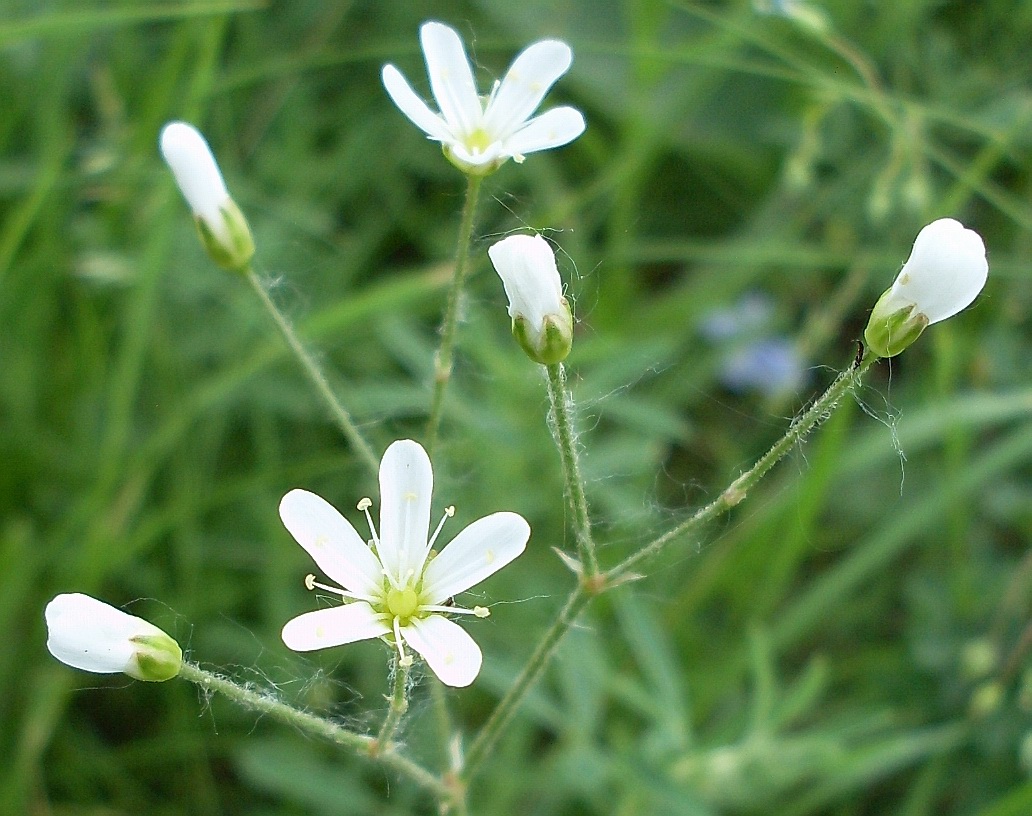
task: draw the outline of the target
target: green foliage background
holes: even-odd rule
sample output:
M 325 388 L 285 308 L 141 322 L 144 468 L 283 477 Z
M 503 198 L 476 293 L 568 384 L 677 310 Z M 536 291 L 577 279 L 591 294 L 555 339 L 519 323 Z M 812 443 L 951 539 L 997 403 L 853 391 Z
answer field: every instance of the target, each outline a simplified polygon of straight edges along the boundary
M 472 790 L 476 814 L 964 814 L 1018 816 L 1032 812 L 1032 629 L 1029 300 L 1032 2 L 822 2 L 827 32 L 735 2 L 556 0 L 441 2 L 4 2 L 0 16 L 0 712 L 0 802 L 9 814 L 431 814 L 421 794 L 375 767 L 198 693 L 179 680 L 157 686 L 73 672 L 46 654 L 42 609 L 56 592 L 86 591 L 162 625 L 199 661 L 353 725 L 374 727 L 385 708 L 387 650 L 375 642 L 303 657 L 287 652 L 277 636 L 284 621 L 313 605 L 301 581 L 312 565 L 277 520 L 279 496 L 300 485 L 349 510 L 376 486 L 342 441 L 247 286 L 207 261 L 155 145 L 163 122 L 183 117 L 204 130 L 258 239 L 258 266 L 376 445 L 420 433 L 464 181 L 385 98 L 378 71 L 389 60 L 426 91 L 416 31 L 424 18 L 449 22 L 471 43 L 485 87 L 527 42 L 554 35 L 573 45 L 575 64 L 545 103 L 580 106 L 589 129 L 574 145 L 508 165 L 488 180 L 437 473 L 436 509 L 458 505 L 452 529 L 499 508 L 522 512 L 535 529 L 526 555 L 477 590 L 495 606 L 491 620 L 470 624 L 485 653 L 485 670 L 471 689 L 448 695 L 465 734 L 474 734 L 556 611 L 573 579 L 552 548 L 572 549 L 557 458 L 546 424 L 544 379 L 509 337 L 503 291 L 483 252 L 490 241 L 517 228 L 545 229 L 565 253 L 560 265 L 580 321 L 570 369 L 603 562 L 611 563 L 718 493 L 777 437 L 806 399 L 852 360 L 868 308 L 892 279 L 922 224 L 948 214 L 981 232 L 989 249 L 991 280 L 975 306 L 869 376 L 862 391 L 723 523 L 654 562 L 647 578 L 596 603 L 570 638 Z M 806 392 L 779 399 L 730 393 L 720 385 L 721 350 L 699 334 L 706 315 L 751 291 L 771 297 L 777 331 L 793 336 L 811 368 Z M 404 734 L 414 755 L 442 762 L 425 680 L 418 688 Z

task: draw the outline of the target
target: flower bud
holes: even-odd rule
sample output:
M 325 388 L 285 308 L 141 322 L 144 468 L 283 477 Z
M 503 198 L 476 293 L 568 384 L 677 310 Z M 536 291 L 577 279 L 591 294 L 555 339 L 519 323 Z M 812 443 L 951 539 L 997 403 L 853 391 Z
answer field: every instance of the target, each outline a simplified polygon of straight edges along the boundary
M 492 245 L 488 251 L 492 263 L 501 279 L 510 303 L 509 308 L 514 336 L 531 359 L 543 365 L 557 364 L 567 357 L 572 347 L 573 319 L 571 308 L 562 293 L 562 285 L 551 246 L 542 236 L 514 235 Z
M 193 213 L 202 244 L 214 261 L 222 267 L 235 271 L 244 270 L 254 254 L 254 242 L 246 219 L 229 194 L 215 159 L 205 139 L 195 127 L 183 122 L 173 122 L 165 125 L 160 138 L 160 147 L 165 160 L 172 171 L 177 184 Z
M 178 643 L 163 631 L 148 622 L 84 594 L 59 594 L 46 607 L 45 614 L 48 630 L 47 648 L 55 658 L 72 667 L 95 673 L 123 673 L 138 680 L 162 682 L 178 675 L 182 662 L 182 652 Z
M 933 222 L 922 229 L 916 239 L 910 256 L 891 287 L 882 294 L 872 312 L 864 337 L 869 350 L 881 357 L 895 356 L 912 344 L 928 325 L 947 319 L 969 306 L 985 285 L 988 269 L 984 244 L 980 236 L 953 219 L 945 218 Z

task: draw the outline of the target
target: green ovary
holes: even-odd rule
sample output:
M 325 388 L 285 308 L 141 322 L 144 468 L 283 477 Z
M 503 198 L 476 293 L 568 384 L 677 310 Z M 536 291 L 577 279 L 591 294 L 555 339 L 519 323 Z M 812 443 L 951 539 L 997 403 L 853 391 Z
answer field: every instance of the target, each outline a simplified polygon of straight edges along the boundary
M 419 606 L 419 600 L 416 591 L 409 587 L 401 589 L 392 589 L 388 591 L 386 599 L 386 607 L 391 616 L 399 618 L 403 623 L 413 616 Z

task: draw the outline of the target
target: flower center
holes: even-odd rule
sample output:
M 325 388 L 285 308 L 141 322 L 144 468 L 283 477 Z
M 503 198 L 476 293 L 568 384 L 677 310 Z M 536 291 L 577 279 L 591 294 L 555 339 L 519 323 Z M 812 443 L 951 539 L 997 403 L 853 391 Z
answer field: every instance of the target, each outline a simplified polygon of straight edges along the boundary
M 404 625 L 412 617 L 419 607 L 419 600 L 416 591 L 410 587 L 403 588 L 393 588 L 388 591 L 386 597 L 386 607 L 391 616 L 400 619 Z
M 469 150 L 473 154 L 486 152 L 495 141 L 494 137 L 490 134 L 482 127 L 478 127 L 467 135 L 464 140 L 465 145 Z

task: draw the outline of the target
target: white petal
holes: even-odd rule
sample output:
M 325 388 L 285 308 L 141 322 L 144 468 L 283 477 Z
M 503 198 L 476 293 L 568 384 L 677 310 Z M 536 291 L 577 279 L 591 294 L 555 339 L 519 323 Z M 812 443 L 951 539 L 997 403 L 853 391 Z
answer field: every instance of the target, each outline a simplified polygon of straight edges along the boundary
M 571 107 L 561 107 L 551 109 L 529 121 L 524 127 L 505 141 L 505 151 L 507 155 L 518 158 L 527 154 L 564 145 L 579 137 L 585 131 L 585 123 L 582 113 Z
M 118 673 L 130 668 L 137 647 L 130 639 L 145 636 L 166 636 L 164 632 L 150 623 L 84 594 L 75 593 L 58 595 L 46 606 L 45 615 L 48 628 L 47 648 L 55 658 L 72 667 L 96 673 Z
M 427 554 L 433 478 L 430 460 L 421 445 L 411 440 L 401 440 L 390 444 L 382 459 L 379 472 L 381 508 L 379 556 L 385 571 L 400 584 L 409 583 L 411 577 L 420 575 Z
M 382 81 L 391 99 L 404 115 L 432 138 L 442 142 L 451 140 L 451 135 L 446 122 L 431 110 L 421 98 L 415 93 L 399 71 L 392 65 L 385 65 L 382 71 Z
M 484 114 L 484 129 L 502 139 L 513 133 L 533 114 L 553 84 L 568 71 L 572 61 L 572 52 L 567 44 L 557 40 L 546 40 L 533 44 L 519 54 L 507 72 Z
M 424 619 L 413 619 L 410 624 L 402 629 L 402 636 L 411 647 L 422 656 L 431 669 L 442 682 L 453 687 L 464 687 L 470 685 L 479 673 L 482 663 L 482 653 L 475 642 L 462 627 L 438 614 Z
M 496 271 L 502 280 L 505 291 L 510 303 L 508 312 L 512 318 L 523 317 L 537 335 L 544 331 L 544 319 L 550 315 L 561 315 L 564 311 L 562 285 L 551 245 L 539 235 L 512 235 L 489 247 L 488 254 Z
M 420 36 L 432 91 L 443 115 L 454 135 L 460 137 L 468 134 L 480 126 L 482 115 L 482 108 L 473 77 L 471 67 L 461 40 L 456 32 L 446 25 L 436 22 L 427 22 L 421 27 Z
M 296 488 L 284 496 L 279 507 L 280 516 L 286 528 L 326 575 L 348 591 L 365 596 L 378 594 L 382 589 L 383 574 L 379 561 L 352 525 L 331 505 L 316 494 Z
M 983 288 L 987 279 L 988 269 L 984 244 L 980 236 L 953 219 L 944 218 L 933 222 L 922 229 L 916 238 L 912 252 L 892 287 L 892 294 L 884 305 L 890 308 L 898 303 L 902 307 L 912 304 L 927 317 L 930 324 L 949 318 L 968 306 Z
M 161 132 L 160 143 L 161 152 L 191 210 L 215 229 L 225 221 L 220 215 L 220 209 L 230 197 L 214 157 L 205 139 L 197 129 L 185 122 L 173 122 L 166 125 Z
M 391 631 L 390 625 L 365 602 L 354 602 L 299 615 L 286 623 L 282 631 L 283 643 L 292 650 L 298 652 L 317 650 L 381 636 Z
M 520 515 L 510 512 L 498 512 L 475 521 L 464 529 L 427 565 L 424 575 L 423 593 L 428 604 L 437 604 L 474 586 L 512 561 L 524 551 L 530 534 L 530 526 Z

